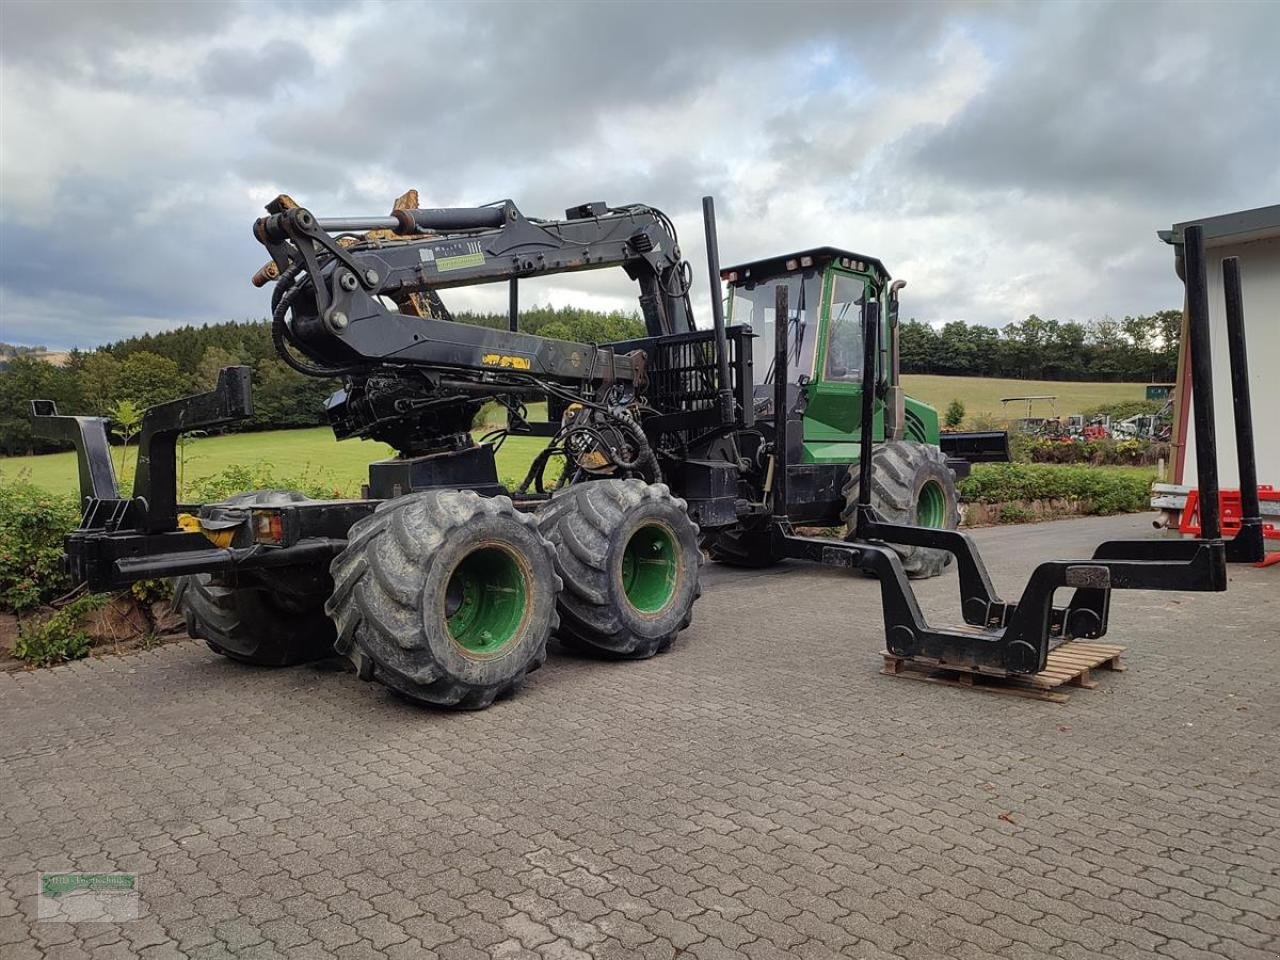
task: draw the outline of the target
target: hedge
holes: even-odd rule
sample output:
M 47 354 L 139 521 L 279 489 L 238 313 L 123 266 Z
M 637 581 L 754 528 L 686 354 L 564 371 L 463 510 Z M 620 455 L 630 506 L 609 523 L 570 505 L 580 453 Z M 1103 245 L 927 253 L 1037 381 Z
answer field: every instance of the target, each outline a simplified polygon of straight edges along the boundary
M 970 476 L 959 483 L 958 492 L 962 501 L 988 503 L 1058 499 L 1083 501 L 1085 513 L 1100 515 L 1148 510 L 1152 476 L 1144 472 L 1096 467 L 1009 463 L 975 465 Z

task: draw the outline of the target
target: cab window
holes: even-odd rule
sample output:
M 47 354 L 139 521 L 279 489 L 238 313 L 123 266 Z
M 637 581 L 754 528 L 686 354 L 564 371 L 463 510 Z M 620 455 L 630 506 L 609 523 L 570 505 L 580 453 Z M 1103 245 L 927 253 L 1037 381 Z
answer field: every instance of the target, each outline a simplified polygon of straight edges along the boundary
M 838 273 L 834 275 L 823 379 L 830 381 L 861 382 L 862 377 L 863 343 L 862 328 L 862 309 L 865 297 L 865 284 L 862 278 L 847 276 Z
M 788 284 L 788 360 L 787 381 L 795 384 L 801 376 L 813 377 L 819 326 L 818 321 L 822 279 L 817 274 L 805 277 L 791 275 L 750 285 L 732 287 L 731 318 L 733 323 L 749 324 L 756 335 L 752 342 L 753 362 L 757 383 L 773 383 L 773 365 L 775 346 L 775 301 L 777 285 L 782 282 Z

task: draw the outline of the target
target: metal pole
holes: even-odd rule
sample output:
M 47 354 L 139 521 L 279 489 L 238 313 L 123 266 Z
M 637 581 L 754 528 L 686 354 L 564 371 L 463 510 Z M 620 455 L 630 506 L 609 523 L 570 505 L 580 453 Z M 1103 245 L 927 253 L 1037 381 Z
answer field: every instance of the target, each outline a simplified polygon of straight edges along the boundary
M 1249 532 L 1252 527 L 1261 530 L 1261 521 L 1248 369 L 1240 271 L 1238 258 L 1230 257 L 1223 261 L 1223 278 L 1225 294 L 1226 322 L 1231 373 L 1235 431 L 1242 514 L 1242 534 L 1261 539 L 1259 535 Z
M 1220 539 L 1219 490 L 1207 287 L 1203 232 L 1199 224 L 1185 227 L 1183 239 L 1185 258 L 1194 424 L 1195 428 L 1201 539 L 1214 540 Z
M 786 516 L 786 490 L 788 425 L 787 410 L 788 364 L 789 346 L 788 339 L 789 289 L 785 280 L 780 280 L 775 291 L 775 345 L 773 369 L 773 398 L 775 441 L 772 487 L 773 513 L 777 516 Z
M 519 300 L 518 291 L 518 278 L 512 277 L 509 281 L 509 312 L 508 316 L 509 330 L 513 332 L 517 332 L 518 326 Z
M 861 537 L 864 524 L 864 519 L 870 507 L 872 471 L 874 407 L 879 324 L 879 303 L 870 299 L 863 307 L 863 323 L 864 339 L 861 410 L 861 428 L 859 460 L 859 505 L 856 533 Z
M 369 230 L 397 230 L 400 223 L 395 217 L 382 217 L 317 218 L 316 223 L 321 230 L 332 233 L 361 232 Z
M 718 392 L 722 423 L 728 425 L 735 422 L 735 408 L 730 374 L 727 339 L 724 316 L 714 203 L 712 196 L 702 198 L 712 312 L 715 336 L 715 345 L 719 384 Z

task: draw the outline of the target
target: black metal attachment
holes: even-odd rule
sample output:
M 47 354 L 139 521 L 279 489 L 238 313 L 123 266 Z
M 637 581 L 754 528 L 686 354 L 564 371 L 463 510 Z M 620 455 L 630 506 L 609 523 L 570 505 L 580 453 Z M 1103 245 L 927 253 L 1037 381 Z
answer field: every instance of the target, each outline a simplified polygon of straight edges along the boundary
M 150 407 L 142 419 L 132 497 L 121 497 L 114 473 L 106 432 L 107 418 L 59 415 L 54 401 L 31 401 L 31 422 L 37 435 L 70 441 L 76 446 L 80 472 L 82 514 L 80 526 L 67 540 L 67 562 L 76 581 L 85 580 L 98 589 L 132 581 L 119 579 L 116 561 L 128 556 L 172 555 L 210 546 L 201 534 L 184 532 L 178 528 L 175 449 L 178 436 L 185 432 L 229 423 L 251 415 L 250 367 L 224 367 L 214 391 Z
M 209 392 L 160 404 L 147 409 L 142 419 L 132 499 L 142 504 L 142 527 L 148 534 L 177 529 L 177 502 L 176 443 L 180 435 L 193 430 L 226 425 L 251 416 L 253 412 L 251 393 L 251 369 L 245 365 L 222 368 L 215 389 Z
M 1231 374 L 1235 435 L 1241 503 L 1241 529 L 1226 545 L 1227 560 L 1231 562 L 1262 562 L 1266 554 L 1259 497 L 1247 357 L 1241 278 L 1238 258 L 1232 257 L 1223 260 L 1223 278 L 1225 298 L 1225 314 Z
M 1188 228 L 1188 312 L 1192 335 L 1192 372 L 1197 431 L 1200 489 L 1212 491 L 1214 507 L 1205 524 L 1206 535 L 1196 540 L 1111 541 L 1101 544 L 1088 559 L 1039 563 L 1017 603 L 1007 603 L 997 595 L 972 538 L 958 531 L 886 523 L 870 504 L 876 362 L 880 329 L 878 303 L 863 306 L 864 344 L 858 502 L 853 535 L 845 541 L 796 536 L 785 518 L 775 517 L 770 534 L 775 555 L 861 570 L 879 578 L 887 647 L 893 655 L 998 675 L 1037 673 L 1045 667 L 1049 649 L 1071 639 L 1098 638 L 1107 631 L 1111 591 L 1118 589 L 1221 591 L 1226 589 L 1226 546 L 1218 535 L 1216 442 L 1212 411 L 1212 369 L 1209 348 L 1207 300 L 1203 280 L 1203 250 L 1198 231 Z M 947 551 L 956 558 L 964 627 L 933 627 L 926 621 L 892 543 Z M 1233 393 L 1238 411 L 1245 382 L 1243 329 L 1238 317 L 1229 330 L 1233 355 Z M 1253 459 L 1247 395 L 1237 425 L 1242 458 Z M 1065 587 L 1074 591 L 1065 606 L 1054 606 L 1056 592 Z
M 1209 315 L 1203 232 L 1199 225 L 1191 225 L 1184 230 L 1185 280 L 1188 317 L 1188 327 L 1193 395 L 1193 419 L 1196 436 L 1196 452 L 1199 483 L 1201 534 L 1203 539 L 1216 539 L 1220 536 L 1219 493 L 1217 466 L 1216 424 L 1214 413 Z M 1206 472 L 1205 464 L 1213 467 Z
M 785 516 L 787 512 L 787 475 L 789 466 L 787 452 L 788 411 L 787 406 L 788 366 L 789 288 L 787 283 L 778 283 L 775 294 L 775 347 L 773 363 L 773 412 L 774 432 L 771 488 L 772 512 L 777 516 Z

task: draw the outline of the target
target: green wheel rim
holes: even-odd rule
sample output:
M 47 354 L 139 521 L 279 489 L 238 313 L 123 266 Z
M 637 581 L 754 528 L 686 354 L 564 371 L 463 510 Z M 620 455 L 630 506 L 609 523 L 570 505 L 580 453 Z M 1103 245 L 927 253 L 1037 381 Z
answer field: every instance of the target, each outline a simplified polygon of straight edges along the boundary
M 622 559 L 622 580 L 625 596 L 634 608 L 644 613 L 653 613 L 661 610 L 669 604 L 675 595 L 678 576 L 677 541 L 669 528 L 659 524 L 647 524 L 638 528 L 631 536 L 624 549 Z
M 916 526 L 939 528 L 945 526 L 946 516 L 946 495 L 938 481 L 930 480 L 922 488 L 918 497 L 916 511 Z
M 445 604 L 446 629 L 450 637 L 468 653 L 490 656 L 499 652 L 517 636 L 527 611 L 529 600 L 529 578 L 526 568 L 511 550 L 499 546 L 487 546 L 471 551 L 457 564 L 446 587 Z

